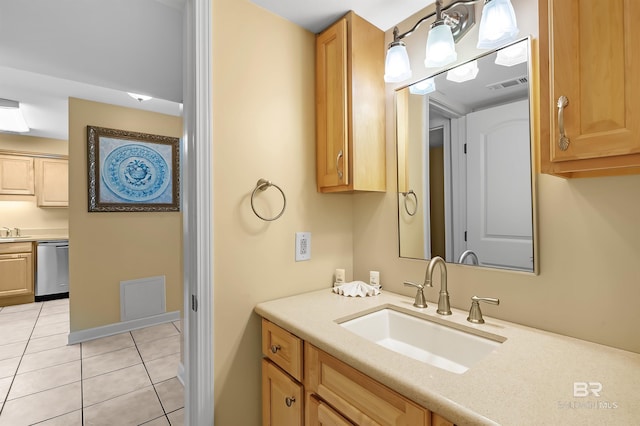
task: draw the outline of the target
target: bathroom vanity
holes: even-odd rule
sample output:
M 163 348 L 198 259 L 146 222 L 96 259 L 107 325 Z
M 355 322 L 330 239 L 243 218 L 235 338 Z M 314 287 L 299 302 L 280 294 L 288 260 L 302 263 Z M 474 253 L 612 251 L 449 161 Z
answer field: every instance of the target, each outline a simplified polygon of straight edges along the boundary
M 425 309 L 413 308 L 413 298 L 385 292 L 376 297 L 356 298 L 340 296 L 326 289 L 258 304 L 255 310 L 263 319 L 263 425 L 284 415 L 288 424 L 373 424 L 405 425 L 550 424 L 634 424 L 640 419 L 640 405 L 634 389 L 640 381 L 640 354 L 634 353 L 542 331 L 487 317 L 484 324 L 472 324 L 467 321 L 468 311 L 454 310 L 451 316 L 436 315 L 436 306 L 432 303 Z M 456 373 L 383 346 L 346 328 L 344 322 L 365 317 L 385 308 L 482 339 L 488 339 L 498 343 L 484 356 Z M 449 353 L 465 352 L 465 347 Z

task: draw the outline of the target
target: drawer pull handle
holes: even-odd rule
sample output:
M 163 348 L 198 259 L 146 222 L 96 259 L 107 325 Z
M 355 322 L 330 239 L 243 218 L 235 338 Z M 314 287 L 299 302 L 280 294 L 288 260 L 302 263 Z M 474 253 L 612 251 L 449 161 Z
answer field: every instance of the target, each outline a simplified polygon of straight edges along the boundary
M 287 397 L 285 398 L 285 402 L 287 406 L 287 407 L 291 407 L 296 400 L 295 401 L 295 397 Z
M 271 352 L 274 354 L 278 352 L 281 348 L 281 346 L 279 345 L 272 345 L 270 348 Z
M 561 151 L 567 151 L 570 141 L 565 132 L 564 123 L 564 108 L 568 105 L 569 101 L 566 96 L 560 96 L 557 103 L 558 111 L 558 115 L 559 137 L 558 144 Z

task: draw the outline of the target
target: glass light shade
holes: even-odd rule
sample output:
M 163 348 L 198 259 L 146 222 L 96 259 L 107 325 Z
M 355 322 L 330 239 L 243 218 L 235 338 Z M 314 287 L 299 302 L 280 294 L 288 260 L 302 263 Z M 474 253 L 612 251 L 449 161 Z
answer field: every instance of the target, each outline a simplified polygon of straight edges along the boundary
M 454 68 L 447 72 L 447 80 L 459 83 L 475 79 L 479 72 L 477 60 L 469 62 Z
M 410 93 L 416 95 L 425 95 L 429 93 L 434 92 L 436 89 L 435 81 L 433 77 L 426 79 L 411 85 L 409 88 Z
M 146 101 L 152 99 L 152 97 L 151 96 L 139 94 L 131 92 L 127 92 L 128 94 L 128 95 L 137 100 L 140 102 Z
M 384 81 L 390 83 L 396 83 L 411 78 L 412 74 L 408 55 L 405 43 L 401 41 L 391 43 L 386 55 Z
M 429 32 L 426 47 L 425 67 L 441 67 L 449 64 L 453 62 L 457 59 L 457 55 L 451 29 L 449 26 L 443 23 L 439 25 L 436 21 Z
M 494 49 L 506 43 L 514 40 L 519 32 L 517 25 L 515 13 L 510 0 L 491 0 L 483 6 L 478 38 L 477 48 L 482 49 Z
M 508 67 L 516 65 L 528 61 L 528 50 L 526 40 L 518 43 L 504 48 L 499 50 L 496 57 L 495 64 Z
M 0 130 L 5 131 L 22 133 L 29 132 L 30 129 L 27 124 L 19 108 L 15 107 L 6 107 L 0 106 Z

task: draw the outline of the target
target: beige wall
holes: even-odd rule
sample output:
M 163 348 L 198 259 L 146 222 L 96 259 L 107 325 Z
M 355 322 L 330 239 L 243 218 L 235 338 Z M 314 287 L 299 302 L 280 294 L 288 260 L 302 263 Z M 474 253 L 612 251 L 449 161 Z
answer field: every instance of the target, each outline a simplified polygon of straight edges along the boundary
M 70 191 L 69 223 L 70 251 L 70 326 L 71 332 L 119 322 L 120 318 L 120 281 L 162 275 L 166 276 L 166 312 L 182 311 L 182 214 L 178 212 L 128 213 L 88 213 L 87 180 L 87 125 L 176 137 L 182 137 L 182 118 L 178 117 L 71 98 L 69 102 L 69 169 Z
M 539 275 L 474 268 L 469 266 L 448 265 L 449 288 L 452 306 L 467 310 L 473 295 L 498 297 L 501 301 L 499 306 L 482 306 L 485 314 L 550 331 L 640 353 L 640 339 L 636 330 L 640 317 L 637 301 L 640 296 L 640 227 L 637 222 L 640 215 L 640 176 L 632 176 L 568 180 L 539 174 L 537 180 Z M 379 269 L 383 286 L 390 291 L 413 296 L 412 290 L 403 288 L 403 280 L 419 281 L 424 277 L 426 262 L 398 258 L 396 195 L 392 189 L 383 195 L 362 194 L 355 197 L 354 246 L 354 267 L 357 279 L 366 277 L 369 269 Z M 396 188 L 395 124 L 393 102 L 393 88 L 388 85 L 387 102 L 387 122 L 388 188 Z M 522 34 L 537 34 L 535 2 L 524 0 L 513 0 Z M 417 56 L 413 63 L 418 65 L 423 61 L 424 37 L 413 35 L 406 41 Z M 414 65 L 414 78 L 427 75 L 423 67 Z M 438 285 L 427 293 L 427 299 L 437 300 Z M 463 50 L 473 51 L 467 36 L 463 41 Z M 388 31 L 387 40 L 392 38 Z
M 0 195 L 0 227 L 5 226 L 12 228 L 16 227 L 24 229 L 68 229 L 68 208 L 38 208 L 36 196 L 8 196 Z M 22 152 L 42 154 L 68 155 L 68 144 L 66 140 L 52 139 L 22 135 L 0 134 L 0 152 Z
M 316 193 L 315 179 L 314 35 L 244 0 L 220 0 L 213 3 L 214 202 L 214 251 L 215 290 L 214 294 L 215 422 L 221 425 L 256 425 L 261 423 L 260 386 L 260 321 L 252 309 L 259 302 L 331 286 L 335 268 L 346 268 L 349 280 L 352 273 L 352 197 L 348 195 Z M 281 186 L 287 197 L 287 207 L 283 216 L 274 222 L 264 222 L 256 217 L 251 210 L 249 197 L 259 178 L 269 179 Z M 294 262 L 295 231 L 310 231 L 312 235 L 311 261 Z M 269 198 L 270 205 L 259 204 L 264 214 L 277 212 L 282 204 L 274 188 L 259 196 L 260 200 Z

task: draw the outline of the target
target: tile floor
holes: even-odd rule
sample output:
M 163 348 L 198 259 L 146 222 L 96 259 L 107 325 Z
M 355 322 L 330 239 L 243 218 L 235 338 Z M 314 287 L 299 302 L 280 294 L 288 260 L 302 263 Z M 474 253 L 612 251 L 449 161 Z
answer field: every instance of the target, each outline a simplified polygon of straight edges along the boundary
M 106 425 L 183 425 L 183 387 L 176 377 L 180 356 L 180 323 L 167 323 L 70 346 L 67 343 L 69 328 L 69 299 L 57 300 L 0 308 L 0 426 L 41 425 L 45 426 Z

